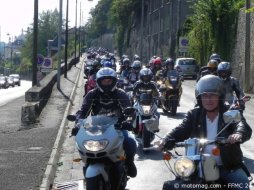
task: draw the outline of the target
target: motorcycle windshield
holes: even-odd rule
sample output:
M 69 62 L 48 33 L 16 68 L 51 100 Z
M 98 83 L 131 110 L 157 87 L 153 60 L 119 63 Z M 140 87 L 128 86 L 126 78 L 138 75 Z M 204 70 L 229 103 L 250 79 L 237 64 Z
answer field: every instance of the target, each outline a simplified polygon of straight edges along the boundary
M 114 116 L 98 115 L 94 116 L 90 116 L 83 120 L 83 126 L 86 128 L 97 126 L 109 126 L 115 124 L 118 120 L 118 118 Z
M 173 70 L 171 70 L 167 72 L 167 76 L 169 79 L 172 78 L 178 78 L 179 75 L 177 71 Z
M 152 103 L 152 99 L 153 101 L 152 96 L 151 94 L 142 93 L 140 96 L 140 103 L 143 105 L 151 105 Z

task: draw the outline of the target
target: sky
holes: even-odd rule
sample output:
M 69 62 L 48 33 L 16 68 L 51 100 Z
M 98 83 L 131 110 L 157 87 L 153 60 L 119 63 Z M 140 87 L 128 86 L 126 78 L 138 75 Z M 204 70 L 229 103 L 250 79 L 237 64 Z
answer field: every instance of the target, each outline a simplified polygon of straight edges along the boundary
M 23 28 L 24 32 L 33 22 L 34 10 L 34 0 L 1 0 L 0 5 L 0 41 L 8 42 L 10 37 L 13 38 L 21 34 Z M 85 24 L 90 15 L 89 14 L 90 9 L 94 7 L 98 2 L 100 0 L 77 0 L 77 24 L 79 27 L 80 6 L 81 8 L 81 18 L 83 25 Z M 38 5 L 38 9 L 39 14 L 45 11 L 49 10 L 53 11 L 55 9 L 59 10 L 59 0 L 38 0 L 39 4 Z M 68 13 L 69 21 L 69 26 L 75 26 L 75 20 L 76 0 L 69 0 L 69 15 Z M 63 6 L 63 19 L 65 18 L 66 12 L 66 4 L 67 0 L 62 0 Z

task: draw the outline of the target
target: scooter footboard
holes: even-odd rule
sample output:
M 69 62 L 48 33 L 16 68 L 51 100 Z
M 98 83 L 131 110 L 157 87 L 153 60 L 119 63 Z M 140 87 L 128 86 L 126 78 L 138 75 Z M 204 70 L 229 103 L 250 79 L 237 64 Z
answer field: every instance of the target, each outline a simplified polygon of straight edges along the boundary
M 104 168 L 105 168 L 105 165 L 101 163 L 97 163 L 95 164 L 89 164 L 88 168 L 86 170 L 86 176 L 84 177 L 89 178 L 90 178 L 100 175 L 102 175 L 105 181 L 108 181 L 109 179 L 109 177 L 107 173 Z

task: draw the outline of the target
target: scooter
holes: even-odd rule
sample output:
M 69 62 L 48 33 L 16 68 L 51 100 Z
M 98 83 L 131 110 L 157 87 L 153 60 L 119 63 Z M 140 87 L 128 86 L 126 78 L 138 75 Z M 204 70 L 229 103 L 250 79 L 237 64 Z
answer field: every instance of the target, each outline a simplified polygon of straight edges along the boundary
M 134 133 L 136 136 L 137 141 L 144 147 L 142 148 L 146 148 L 151 146 L 150 144 L 154 139 L 155 136 L 154 133 L 159 132 L 159 117 L 160 116 L 156 115 L 157 111 L 157 103 L 150 93 L 142 93 L 134 104 L 134 109 L 135 107 L 137 111 L 136 128 L 134 129 Z M 148 131 L 147 127 L 151 130 L 153 131 Z M 146 151 L 144 150 L 144 152 L 148 152 Z
M 180 189 L 187 189 L 191 187 L 198 189 L 207 189 L 209 186 L 209 184 L 213 184 L 214 189 L 222 189 L 226 188 L 224 187 L 220 180 L 219 165 L 218 167 L 214 156 L 218 156 L 220 153 L 219 145 L 225 145 L 228 143 L 226 139 L 218 136 L 224 131 L 234 122 L 239 122 L 241 119 L 241 113 L 237 110 L 229 110 L 223 114 L 223 119 L 226 124 L 221 131 L 217 133 L 216 138 L 213 140 L 194 138 L 190 138 L 182 142 L 175 143 L 174 148 L 183 147 L 185 151 L 184 155 L 181 155 L 175 151 L 175 153 L 171 152 L 165 148 L 163 150 L 163 158 L 169 170 L 175 177 L 175 179 L 164 182 L 163 186 L 163 190 Z M 210 154 L 204 152 L 205 148 L 210 145 L 214 146 Z M 155 142 L 153 146 L 154 147 L 146 148 L 146 150 L 160 150 L 156 142 Z M 173 168 L 172 163 L 174 166 Z
M 127 184 L 127 169 L 125 163 L 125 152 L 123 148 L 123 144 L 124 138 L 122 130 L 126 130 L 122 128 L 116 128 L 114 124 L 117 122 L 118 118 L 116 117 L 101 115 L 96 116 L 90 116 L 86 119 L 79 119 L 76 125 L 79 125 L 79 130 L 76 136 L 76 145 L 80 155 L 82 161 L 86 164 L 84 172 L 84 176 L 86 179 L 86 190 L 124 190 Z M 128 121 L 128 116 L 132 114 L 135 109 L 131 108 L 127 108 L 123 111 Z M 67 118 L 70 121 L 76 121 L 76 115 L 68 115 Z

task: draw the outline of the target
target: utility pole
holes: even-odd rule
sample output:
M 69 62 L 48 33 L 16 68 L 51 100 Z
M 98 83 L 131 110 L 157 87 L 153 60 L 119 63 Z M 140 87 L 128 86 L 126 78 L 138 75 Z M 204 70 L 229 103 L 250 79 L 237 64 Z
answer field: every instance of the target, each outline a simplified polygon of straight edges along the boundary
M 61 68 L 61 41 L 62 25 L 62 0 L 59 0 L 59 14 L 58 29 L 58 58 L 57 73 L 57 89 L 60 90 L 60 84 Z
M 79 30 L 79 58 L 81 55 L 81 24 L 82 26 L 81 21 L 81 1 L 80 4 L 80 19 L 79 23 L 80 21 Z
M 142 6 L 141 9 L 141 19 L 140 34 L 140 56 L 142 62 L 143 60 L 143 34 L 144 20 L 144 0 L 142 0 L 141 5 Z
M 142 62 L 143 60 L 143 33 L 144 19 L 144 0 L 142 0 L 142 4 L 141 15 L 141 25 L 140 34 L 141 32 L 140 37 L 140 57 Z
M 68 55 L 68 20 L 69 4 L 69 0 L 67 0 L 66 9 L 66 22 L 65 37 L 65 60 L 64 73 L 64 77 L 67 78 L 67 63 L 68 59 L 67 61 Z
M 37 53 L 38 55 L 37 51 L 38 47 L 37 41 L 38 43 L 38 0 L 34 0 L 34 15 L 33 32 L 33 60 L 32 64 L 33 62 L 32 69 L 32 86 L 38 85 L 37 84 Z
M 247 12 L 245 13 L 246 17 L 245 38 L 245 83 L 244 87 L 245 91 L 249 91 L 250 89 L 250 14 L 251 13 Z M 250 0 L 246 0 L 246 12 L 249 8 L 250 10 Z
M 76 65 L 76 61 L 77 47 L 76 49 L 77 43 L 77 0 L 76 0 L 75 11 L 75 48 L 74 46 L 75 50 L 75 67 Z

